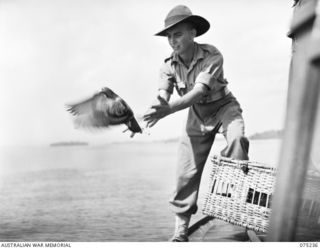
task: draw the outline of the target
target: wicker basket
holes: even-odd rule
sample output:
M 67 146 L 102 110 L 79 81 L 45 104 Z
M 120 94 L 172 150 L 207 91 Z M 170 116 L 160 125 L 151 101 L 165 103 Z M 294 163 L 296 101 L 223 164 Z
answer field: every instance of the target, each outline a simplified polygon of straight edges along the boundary
M 259 163 L 229 159 L 217 156 L 213 156 L 211 165 L 212 169 L 211 171 L 209 189 L 206 196 L 203 209 L 203 213 L 229 222 L 238 225 L 260 232 L 266 232 L 268 228 L 268 224 L 271 211 L 272 194 L 274 189 L 275 177 L 276 172 L 274 168 Z M 242 169 L 243 166 L 248 167 L 249 171 L 246 175 Z

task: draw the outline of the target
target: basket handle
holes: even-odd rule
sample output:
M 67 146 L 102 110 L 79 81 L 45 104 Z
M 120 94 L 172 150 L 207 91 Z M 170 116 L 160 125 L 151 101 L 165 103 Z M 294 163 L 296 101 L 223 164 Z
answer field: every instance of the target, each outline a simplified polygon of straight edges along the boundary
M 240 162 L 238 162 L 239 166 L 243 172 L 246 176 L 247 175 L 249 171 L 248 163 L 244 164 L 242 162 L 242 166 L 240 167 Z

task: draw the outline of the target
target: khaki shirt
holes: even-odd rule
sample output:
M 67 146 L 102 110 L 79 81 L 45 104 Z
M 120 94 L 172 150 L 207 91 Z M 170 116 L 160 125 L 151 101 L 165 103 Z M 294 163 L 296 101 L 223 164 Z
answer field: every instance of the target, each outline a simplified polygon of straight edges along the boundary
M 189 135 L 200 136 L 220 127 L 223 116 L 227 109 L 233 110 L 234 108 L 241 118 L 241 110 L 239 105 L 235 98 L 227 87 L 228 81 L 224 78 L 223 67 L 223 58 L 218 49 L 211 45 L 195 43 L 195 53 L 189 68 L 186 67 L 175 53 L 165 60 L 161 68 L 160 72 L 159 89 L 165 90 L 172 94 L 174 87 L 180 96 L 182 96 L 191 90 L 195 84 L 200 83 L 204 84 L 208 87 L 209 91 L 207 96 L 204 96 L 202 100 L 190 107 L 188 115 L 188 119 L 186 125 L 186 130 Z
M 223 66 L 223 59 L 222 55 L 216 47 L 206 44 L 199 44 L 195 43 L 195 54 L 189 68 L 184 65 L 177 54 L 173 53 L 170 57 L 165 59 L 165 61 L 160 70 L 159 88 L 167 91 L 172 94 L 174 87 L 180 96 L 184 95 L 192 89 L 196 83 L 200 83 L 205 84 L 210 90 L 207 96 L 202 99 L 200 103 L 207 103 L 218 100 L 226 95 L 230 92 L 226 87 L 228 83 L 226 79 L 224 79 Z

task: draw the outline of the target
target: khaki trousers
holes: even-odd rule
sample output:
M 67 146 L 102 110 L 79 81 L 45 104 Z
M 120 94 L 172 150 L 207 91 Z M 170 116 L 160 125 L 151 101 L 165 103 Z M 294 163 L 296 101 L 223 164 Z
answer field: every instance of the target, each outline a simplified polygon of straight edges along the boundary
M 169 202 L 171 209 L 174 213 L 189 216 L 197 212 L 197 204 L 198 192 L 203 169 L 214 141 L 216 134 L 221 130 L 227 142 L 227 147 L 220 153 L 223 156 L 241 160 L 248 160 L 249 141 L 244 135 L 244 123 L 242 115 L 242 111 L 239 104 L 231 93 L 226 99 L 216 102 L 212 109 L 213 115 L 206 119 L 201 119 L 198 114 L 197 110 L 202 107 L 194 106 L 190 107 L 188 119 L 187 123 L 180 141 L 178 152 L 178 162 L 176 176 L 176 186 L 172 197 Z

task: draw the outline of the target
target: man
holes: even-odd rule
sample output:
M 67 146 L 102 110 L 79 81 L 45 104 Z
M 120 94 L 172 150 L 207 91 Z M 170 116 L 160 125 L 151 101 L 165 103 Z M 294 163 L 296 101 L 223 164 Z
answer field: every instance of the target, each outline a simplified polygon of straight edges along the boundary
M 165 60 L 160 71 L 159 90 L 157 98 L 158 103 L 152 106 L 144 116 L 147 126 L 152 127 L 159 120 L 182 109 L 189 108 L 187 123 L 183 128 L 183 134 L 179 145 L 176 188 L 169 204 L 176 215 L 176 225 L 174 234 L 171 241 L 180 242 L 188 241 L 188 228 L 191 215 L 197 212 L 197 202 L 199 186 L 203 169 L 216 135 L 221 130 L 227 142 L 227 147 L 221 152 L 222 156 L 230 157 L 235 159 L 248 160 L 248 153 L 249 143 L 244 134 L 244 123 L 240 106 L 236 99 L 227 88 L 228 82 L 224 79 L 223 70 L 223 58 L 220 52 L 212 45 L 198 44 L 193 39 L 203 34 L 209 29 L 210 25 L 208 21 L 202 17 L 192 14 L 188 7 L 179 5 L 172 9 L 168 14 L 165 20 L 165 28 L 155 35 L 166 36 L 173 51 L 172 55 Z M 168 102 L 175 87 L 181 98 Z

